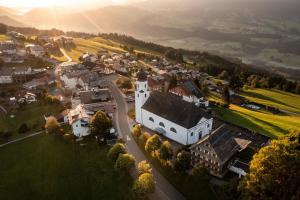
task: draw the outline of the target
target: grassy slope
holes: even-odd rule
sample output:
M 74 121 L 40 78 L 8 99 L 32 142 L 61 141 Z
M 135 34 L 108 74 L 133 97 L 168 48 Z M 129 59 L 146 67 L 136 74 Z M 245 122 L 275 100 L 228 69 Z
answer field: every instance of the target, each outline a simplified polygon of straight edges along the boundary
M 293 112 L 300 113 L 300 95 L 298 95 L 282 91 L 277 90 L 255 89 L 250 89 L 245 91 L 242 95 L 252 102 L 256 102 L 265 105 L 274 107 L 288 111 Z
M 54 104 L 36 103 L 32 103 L 34 104 L 27 105 L 25 106 L 16 113 L 14 114 L 16 118 L 11 118 L 8 116 L 0 116 L 0 131 L 3 130 L 9 130 L 15 133 L 19 130 L 18 129 L 22 123 L 26 123 L 31 129 L 35 124 L 36 128 L 34 129 L 41 129 L 41 127 L 44 123 L 44 118 L 42 117 L 46 114 L 55 114 L 59 113 L 62 109 L 61 105 Z
M 14 144 L 6 147 L 0 151 L 0 189 L 1 199 L 21 199 L 25 200 L 28 199 L 32 200 L 39 199 L 68 199 L 72 200 L 89 199 L 131 199 L 130 188 L 132 184 L 131 178 L 127 177 L 120 178 L 118 174 L 114 171 L 112 163 L 106 158 L 108 147 L 101 147 L 92 143 L 87 146 L 80 146 L 76 144 L 64 141 L 61 137 L 44 134 L 22 142 Z
M 249 129 L 274 138 L 285 134 L 292 130 L 299 128 L 300 117 L 296 116 L 282 115 L 275 115 L 267 112 L 257 111 L 250 110 L 245 108 L 234 105 L 230 105 L 230 109 L 219 108 L 215 108 L 215 110 L 224 120 L 229 122 Z
M 7 36 L 5 35 L 1 35 L 0 33 L 0 41 L 3 41 L 11 39 Z
M 78 38 L 74 38 L 74 41 L 76 45 L 76 48 L 72 50 L 68 50 L 67 52 L 70 57 L 75 61 L 78 61 L 78 59 L 82 54 L 87 52 L 91 53 L 95 53 L 102 48 L 112 52 L 125 52 L 118 46 L 117 46 L 112 42 L 105 40 L 101 38 L 86 39 Z

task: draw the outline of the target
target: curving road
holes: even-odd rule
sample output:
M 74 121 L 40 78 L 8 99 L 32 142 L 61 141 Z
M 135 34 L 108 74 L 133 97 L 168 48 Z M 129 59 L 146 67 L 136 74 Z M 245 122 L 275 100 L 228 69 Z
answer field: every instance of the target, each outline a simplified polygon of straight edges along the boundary
M 135 156 L 137 162 L 144 160 L 148 160 L 135 142 L 131 135 L 131 130 L 127 116 L 128 106 L 120 91 L 117 87 L 113 82 L 116 76 L 111 76 L 106 79 L 109 87 L 116 102 L 118 108 L 116 112 L 115 117 L 116 124 L 118 131 L 126 141 L 126 147 L 129 153 Z M 177 191 L 156 169 L 152 166 L 154 178 L 156 183 L 156 190 L 154 194 L 150 195 L 150 199 L 157 200 L 161 199 L 162 200 L 183 200 L 185 199 L 182 194 Z

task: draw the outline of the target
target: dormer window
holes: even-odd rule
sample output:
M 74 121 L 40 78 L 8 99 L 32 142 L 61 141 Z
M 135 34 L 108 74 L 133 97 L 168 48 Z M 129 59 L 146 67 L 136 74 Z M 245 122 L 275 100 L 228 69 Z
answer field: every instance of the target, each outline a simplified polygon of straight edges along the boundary
M 170 131 L 171 131 L 175 133 L 177 133 L 176 129 L 172 127 L 171 129 L 170 127 Z

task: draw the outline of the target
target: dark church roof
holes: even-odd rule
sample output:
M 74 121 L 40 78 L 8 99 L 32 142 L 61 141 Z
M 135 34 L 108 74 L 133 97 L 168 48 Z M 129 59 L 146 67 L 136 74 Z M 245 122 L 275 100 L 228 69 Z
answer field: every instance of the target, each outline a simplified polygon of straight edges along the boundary
M 199 122 L 202 117 L 208 119 L 213 118 L 207 112 L 191 103 L 185 101 L 180 97 L 169 93 L 165 93 L 156 91 L 152 91 L 149 98 L 146 102 L 142 107 L 143 109 L 148 111 L 159 116 L 188 129 L 194 127 Z
M 147 73 L 143 70 L 145 69 L 141 69 L 137 74 L 137 77 L 138 81 L 147 81 Z

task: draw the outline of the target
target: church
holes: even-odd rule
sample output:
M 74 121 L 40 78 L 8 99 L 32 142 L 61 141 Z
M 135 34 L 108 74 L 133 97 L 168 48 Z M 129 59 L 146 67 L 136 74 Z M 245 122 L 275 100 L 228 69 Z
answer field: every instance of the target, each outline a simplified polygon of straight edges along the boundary
M 213 118 L 203 109 L 193 103 L 186 101 L 180 96 L 168 92 L 150 91 L 148 84 L 146 72 L 142 69 L 137 74 L 135 98 L 136 122 L 148 128 L 161 134 L 166 137 L 183 145 L 189 145 L 193 144 L 206 135 L 209 134 L 212 129 Z

